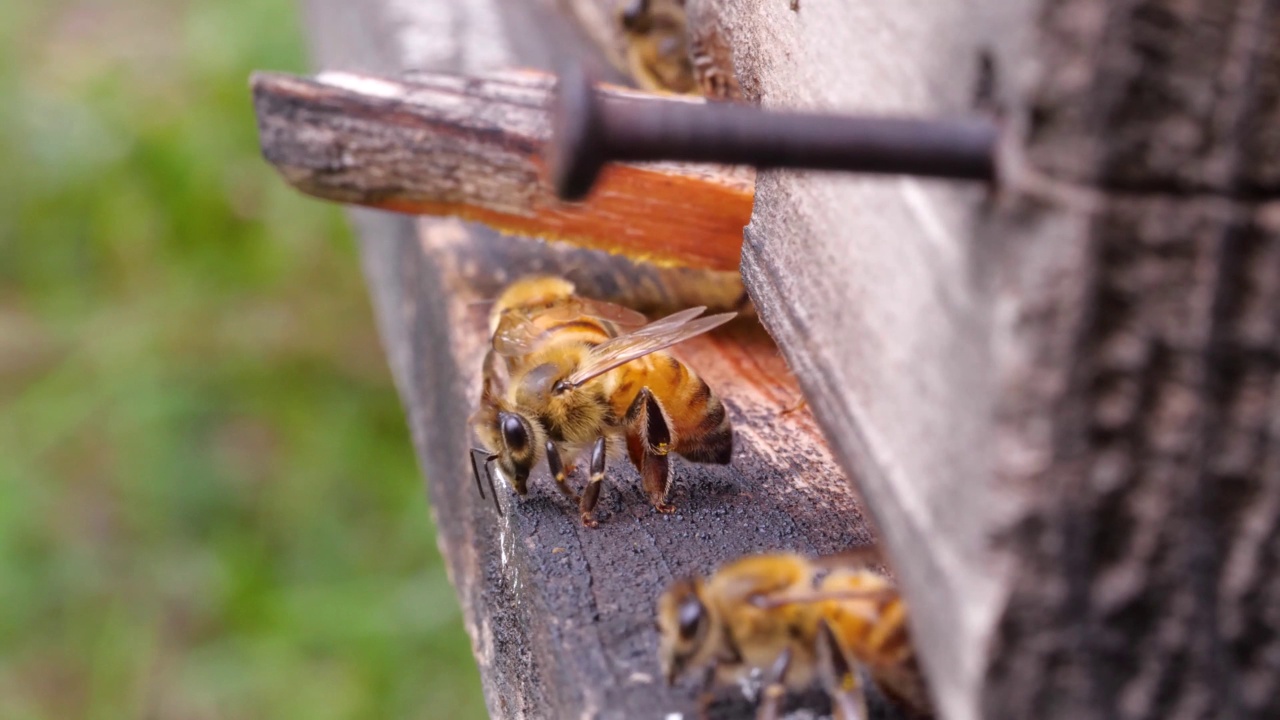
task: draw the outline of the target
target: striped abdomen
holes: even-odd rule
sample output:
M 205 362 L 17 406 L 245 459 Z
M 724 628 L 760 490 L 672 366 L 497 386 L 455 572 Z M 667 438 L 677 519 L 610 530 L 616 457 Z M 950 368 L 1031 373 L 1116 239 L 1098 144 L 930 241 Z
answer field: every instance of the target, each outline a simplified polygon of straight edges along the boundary
M 882 690 L 893 699 L 919 713 L 929 713 L 930 702 L 915 658 L 908 627 L 906 604 L 895 592 L 892 597 L 870 597 L 863 599 L 829 601 L 824 613 L 841 643 L 870 673 Z M 822 589 L 839 590 L 891 590 L 892 586 L 881 576 L 868 572 L 841 573 L 836 571 L 823 580 Z

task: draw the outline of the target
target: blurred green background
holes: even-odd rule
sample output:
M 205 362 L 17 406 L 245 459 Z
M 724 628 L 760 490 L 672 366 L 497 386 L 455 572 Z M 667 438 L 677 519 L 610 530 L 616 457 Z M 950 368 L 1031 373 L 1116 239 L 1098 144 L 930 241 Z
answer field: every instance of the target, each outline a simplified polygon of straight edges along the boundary
M 350 234 L 338 209 L 294 195 L 259 158 L 247 87 L 251 69 L 305 70 L 299 15 L 292 0 L 111 0 L 0 2 L 0 498 L 0 718 L 463 718 L 484 716 L 478 680 L 454 596 L 445 577 L 403 418 L 375 332 Z

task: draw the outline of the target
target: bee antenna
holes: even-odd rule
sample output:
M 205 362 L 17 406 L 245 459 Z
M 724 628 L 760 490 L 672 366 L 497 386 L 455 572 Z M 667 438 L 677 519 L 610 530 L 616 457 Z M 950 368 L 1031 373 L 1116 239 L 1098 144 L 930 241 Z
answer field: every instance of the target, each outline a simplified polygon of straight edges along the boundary
M 480 477 L 479 468 L 476 461 L 477 452 L 482 454 L 485 452 L 478 448 L 472 448 L 470 452 L 470 457 L 473 474 L 476 484 L 477 489 L 482 499 L 486 499 Z
M 472 469 L 477 489 L 481 498 L 486 499 L 480 475 L 480 465 L 477 461 L 477 455 L 483 456 L 484 473 L 487 478 L 494 504 L 499 516 L 504 515 L 499 503 L 490 465 L 498 458 L 497 454 L 486 455 L 484 450 L 479 448 L 472 448 L 470 454 Z
M 498 454 L 490 454 L 485 461 L 485 473 L 488 480 L 496 511 L 500 517 L 504 515 L 503 511 L 499 503 L 491 469 L 492 463 L 498 458 Z

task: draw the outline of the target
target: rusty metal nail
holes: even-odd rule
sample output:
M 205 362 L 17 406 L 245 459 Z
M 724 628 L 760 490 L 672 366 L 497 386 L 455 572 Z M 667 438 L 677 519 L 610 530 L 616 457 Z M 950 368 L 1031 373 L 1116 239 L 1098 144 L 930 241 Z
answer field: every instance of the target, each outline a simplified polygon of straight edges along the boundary
M 677 161 L 751 165 L 761 168 L 786 168 L 911 175 L 964 180 L 993 181 L 999 131 L 995 121 L 980 119 L 954 120 L 836 115 L 769 111 L 750 106 L 602 97 L 582 69 L 575 66 L 560 75 L 551 162 L 555 191 L 566 200 L 580 200 L 588 194 L 604 164 L 617 161 Z

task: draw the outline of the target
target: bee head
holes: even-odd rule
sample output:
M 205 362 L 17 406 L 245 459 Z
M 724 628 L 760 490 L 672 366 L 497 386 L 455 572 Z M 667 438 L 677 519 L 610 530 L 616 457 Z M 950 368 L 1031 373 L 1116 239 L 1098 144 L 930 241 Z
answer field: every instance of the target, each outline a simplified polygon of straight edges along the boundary
M 497 462 L 500 469 L 519 495 L 526 495 L 528 477 L 537 458 L 536 434 L 531 422 L 519 413 L 504 411 L 497 414 L 497 434 L 500 441 Z
M 704 652 L 710 632 L 712 620 L 710 612 L 701 595 L 701 581 L 695 578 L 685 578 L 675 582 L 659 599 L 657 611 L 657 629 L 659 633 L 659 653 L 663 672 L 668 685 L 673 684 L 684 672 L 697 663 L 696 658 Z

